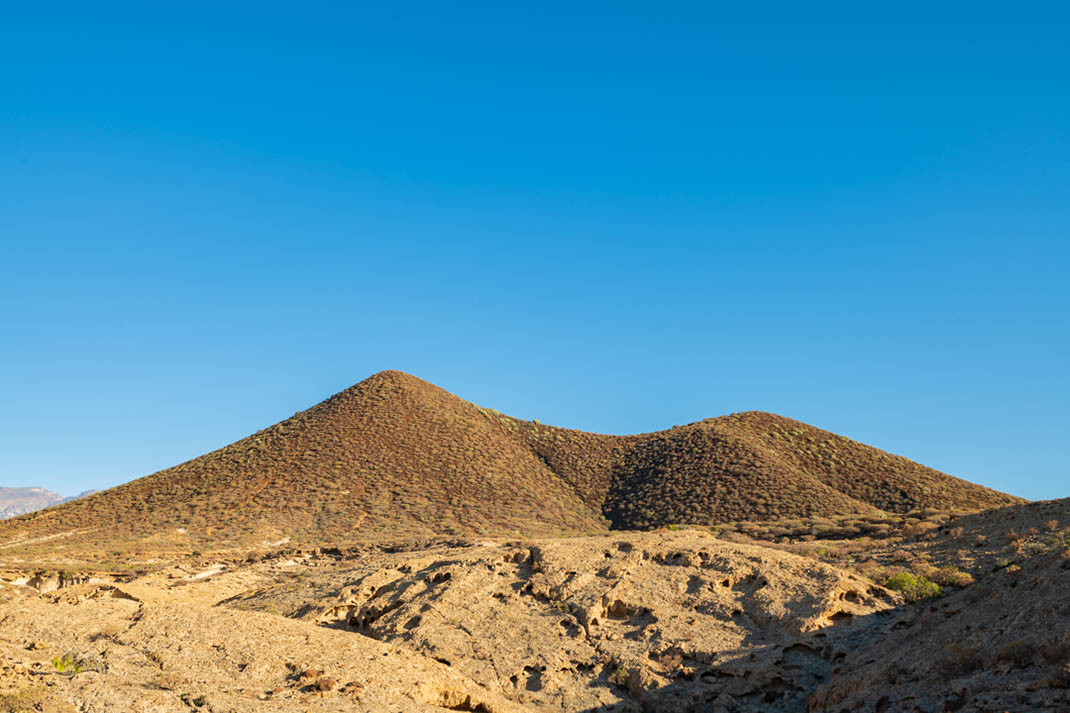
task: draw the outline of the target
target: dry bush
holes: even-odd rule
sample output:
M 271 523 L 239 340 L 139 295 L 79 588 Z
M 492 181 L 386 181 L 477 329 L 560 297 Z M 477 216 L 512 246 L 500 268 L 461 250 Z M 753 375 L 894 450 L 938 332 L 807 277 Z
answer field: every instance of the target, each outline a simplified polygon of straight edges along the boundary
M 153 679 L 152 684 L 156 687 L 162 690 L 176 690 L 182 687 L 186 682 L 186 680 L 172 672 L 160 672 Z
M 1039 647 L 1039 651 L 1040 655 L 1044 661 L 1050 664 L 1055 664 L 1070 663 L 1070 643 L 1063 641 L 1053 640 L 1049 640 L 1049 642 Z
M 100 630 L 100 631 L 91 637 L 92 640 L 107 639 L 107 640 L 116 641 L 126 629 L 126 627 L 118 623 L 113 622 L 103 625 Z
M 883 567 L 873 559 L 869 559 L 854 566 L 856 572 L 874 582 L 879 583 L 885 580 L 889 577 L 889 573 L 887 569 Z
M 942 586 L 964 587 L 974 582 L 974 578 L 968 573 L 960 570 L 951 565 L 938 568 L 929 568 L 928 578 Z
M 1026 557 L 1031 557 L 1047 553 L 1052 549 L 1051 543 L 1033 540 L 1028 540 L 1018 549 L 1019 553 Z
M 920 537 L 932 533 L 940 527 L 937 523 L 929 521 L 923 521 L 905 526 L 902 530 L 903 535 L 909 537 Z
M 946 676 L 955 676 L 968 675 L 984 667 L 983 649 L 978 647 L 968 647 L 955 643 L 944 646 L 946 655 L 937 661 L 935 665 L 937 671 Z
M 724 532 L 719 535 L 720 539 L 739 544 L 754 544 L 754 540 L 745 534 L 736 532 Z
M 1022 555 L 1024 546 L 1028 539 L 1028 535 L 1016 532 L 1013 528 L 1003 533 L 1004 540 L 1016 551 Z
M 1051 688 L 1070 689 L 1070 662 L 1059 664 L 1054 664 L 1051 674 L 1045 684 Z
M 1034 663 L 1037 652 L 1036 647 L 1031 643 L 1025 640 L 1021 640 L 1007 644 L 1003 647 L 997 657 L 997 661 L 1015 668 L 1026 668 L 1030 666 Z
M 26 711 L 35 710 L 45 698 L 45 690 L 38 686 L 20 688 L 14 691 L 0 693 L 0 713 L 22 713 Z

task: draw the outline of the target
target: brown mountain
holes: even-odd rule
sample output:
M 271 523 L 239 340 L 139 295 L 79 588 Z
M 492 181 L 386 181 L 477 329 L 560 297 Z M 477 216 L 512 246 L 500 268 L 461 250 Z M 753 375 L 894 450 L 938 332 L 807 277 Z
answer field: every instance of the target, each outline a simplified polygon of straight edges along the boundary
M 289 538 L 296 542 L 314 543 L 451 534 L 549 534 L 616 529 L 642 529 L 675 523 L 711 524 L 725 521 L 908 511 L 922 507 L 973 510 L 1018 503 L 1021 499 L 964 481 L 797 421 L 761 412 L 734 414 L 655 433 L 630 436 L 599 435 L 518 420 L 468 402 L 415 377 L 388 370 L 371 377 L 304 412 L 217 451 L 96 495 L 0 524 L 0 540 L 12 544 L 63 533 L 62 542 L 108 546 L 135 541 L 154 546 L 241 546 Z

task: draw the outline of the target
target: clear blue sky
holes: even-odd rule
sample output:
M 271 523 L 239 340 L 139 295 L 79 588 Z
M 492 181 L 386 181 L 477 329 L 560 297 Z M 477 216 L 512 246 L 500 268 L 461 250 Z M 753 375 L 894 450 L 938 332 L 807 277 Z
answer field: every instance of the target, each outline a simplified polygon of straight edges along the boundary
M 1070 497 L 1070 7 L 1067 3 L 519 3 L 232 3 L 25 3 L 6 6 L 0 31 L 0 485 L 43 485 L 65 493 L 110 486 L 186 460 L 276 422 L 384 368 L 406 370 L 480 404 L 548 423 L 610 433 L 649 431 L 734 411 L 765 409 L 810 422 L 972 480 L 1031 498 Z

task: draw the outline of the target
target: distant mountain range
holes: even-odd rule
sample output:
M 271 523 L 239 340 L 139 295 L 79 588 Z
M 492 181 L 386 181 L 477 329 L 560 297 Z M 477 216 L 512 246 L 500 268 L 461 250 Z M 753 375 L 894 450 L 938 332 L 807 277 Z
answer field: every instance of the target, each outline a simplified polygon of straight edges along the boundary
M 169 469 L 62 506 L 2 523 L 0 538 L 37 538 L 57 533 L 100 547 L 106 541 L 174 546 L 180 541 L 206 546 L 241 546 L 286 538 L 298 543 L 335 543 L 344 541 L 435 536 L 522 535 L 527 536 L 647 529 L 682 523 L 700 524 L 908 512 L 921 509 L 978 510 L 1020 503 L 1021 499 L 944 474 L 911 461 L 785 417 L 759 411 L 708 419 L 656 433 L 612 437 L 521 420 L 475 405 L 411 375 L 388 370 L 375 375 L 313 407 L 236 443 Z M 33 508 L 59 501 L 41 499 Z M 39 489 L 37 497 L 57 496 Z
M 70 502 L 99 491 L 96 490 L 86 490 L 74 496 L 66 497 L 52 491 L 38 487 L 18 487 L 14 488 L 0 487 L 0 519 L 5 519 L 40 510 L 55 505 Z

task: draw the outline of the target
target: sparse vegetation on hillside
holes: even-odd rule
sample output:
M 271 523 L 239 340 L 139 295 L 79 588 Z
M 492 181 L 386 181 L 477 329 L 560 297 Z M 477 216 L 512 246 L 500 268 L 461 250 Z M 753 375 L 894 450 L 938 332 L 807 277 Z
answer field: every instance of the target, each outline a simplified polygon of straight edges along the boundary
M 802 520 L 825 523 L 844 537 L 880 530 L 883 520 L 903 517 L 919 509 L 972 510 L 1020 502 L 1016 498 L 975 485 L 793 420 L 757 411 L 716 418 L 656 433 L 621 437 L 587 433 L 515 419 L 468 402 L 406 373 L 382 372 L 285 421 L 207 455 L 85 499 L 0 524 L 0 534 L 8 546 L 29 552 L 67 546 L 92 546 L 131 559 L 157 551 L 254 547 L 266 542 L 287 541 L 300 545 L 436 536 L 539 535 L 600 532 L 606 529 L 649 529 L 674 524 L 716 525 L 729 522 Z

